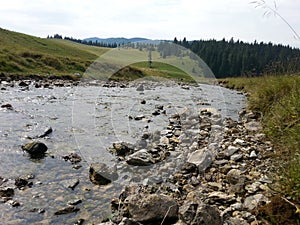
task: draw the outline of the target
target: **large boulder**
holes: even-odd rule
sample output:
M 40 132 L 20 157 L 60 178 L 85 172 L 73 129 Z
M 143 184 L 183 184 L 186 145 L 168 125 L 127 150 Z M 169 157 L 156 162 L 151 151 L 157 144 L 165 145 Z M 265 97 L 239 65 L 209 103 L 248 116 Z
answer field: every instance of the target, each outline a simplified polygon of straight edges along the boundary
M 175 223 L 178 219 L 178 212 L 179 208 L 177 202 L 169 196 L 157 194 L 135 194 L 127 197 L 125 200 L 130 217 L 136 221 L 145 224 L 170 224 Z
M 48 148 L 44 143 L 40 142 L 32 142 L 28 143 L 22 146 L 22 149 L 26 151 L 30 154 L 30 156 L 34 158 L 39 157 L 43 157 L 46 152 Z
M 110 183 L 113 181 L 118 179 L 118 175 L 115 168 L 111 168 L 106 165 L 107 164 L 101 163 L 92 163 L 89 170 L 89 177 L 92 183 L 99 185 L 105 185 Z

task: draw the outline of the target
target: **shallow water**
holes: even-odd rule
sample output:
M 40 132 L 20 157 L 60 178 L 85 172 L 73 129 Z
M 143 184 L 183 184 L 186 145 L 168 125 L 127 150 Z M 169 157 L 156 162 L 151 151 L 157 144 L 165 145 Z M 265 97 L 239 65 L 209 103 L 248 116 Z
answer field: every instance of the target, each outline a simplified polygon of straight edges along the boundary
M 84 219 L 89 222 L 99 222 L 103 218 L 109 215 L 110 199 L 118 196 L 122 187 L 136 179 L 127 179 L 134 176 L 138 173 L 146 173 L 143 169 L 127 168 L 122 173 L 119 180 L 107 186 L 96 186 L 89 181 L 89 166 L 91 162 L 104 162 L 111 166 L 117 163 L 114 156 L 106 150 L 113 142 L 120 141 L 136 142 L 145 130 L 149 132 L 162 131 L 168 124 L 168 117 L 173 114 L 188 111 L 198 112 L 199 108 L 214 108 L 224 117 L 238 118 L 238 112 L 246 105 L 244 96 L 235 92 L 218 86 L 202 85 L 183 88 L 175 83 L 170 82 L 165 84 L 157 83 L 145 83 L 143 93 L 135 89 L 141 84 L 131 83 L 127 88 L 80 85 L 76 87 L 57 87 L 41 89 L 30 87 L 29 90 L 23 91 L 18 87 L 13 88 L 9 87 L 0 91 L 1 96 L 0 101 L 1 105 L 8 103 L 14 106 L 12 110 L 0 108 L 0 177 L 11 179 L 30 174 L 34 174 L 33 186 L 25 190 L 16 190 L 13 199 L 21 203 L 20 207 L 13 207 L 6 203 L 0 203 L 0 220 L 5 224 L 63 224 L 72 224 L 80 218 Z M 51 126 L 54 132 L 47 137 L 37 139 L 48 145 L 48 153 L 46 157 L 40 160 L 32 160 L 21 149 L 22 145 L 31 141 L 27 138 L 42 134 L 45 128 Z M 54 216 L 54 212 L 60 208 L 66 206 L 68 201 L 77 198 L 82 199 L 82 203 L 77 206 L 81 211 L 66 215 Z M 80 154 L 83 159 L 81 168 L 74 169 L 72 164 L 63 160 L 61 157 L 73 152 Z M 63 181 L 77 177 L 81 182 L 74 190 L 64 187 Z M 167 114 L 152 115 L 158 106 L 163 106 Z M 31 212 L 34 208 L 45 209 L 45 213 Z M 141 120 L 129 119 L 143 114 L 145 118 Z M 154 173 L 158 167 L 153 167 L 148 171 L 148 175 Z M 141 104 L 142 100 L 146 100 L 146 104 Z

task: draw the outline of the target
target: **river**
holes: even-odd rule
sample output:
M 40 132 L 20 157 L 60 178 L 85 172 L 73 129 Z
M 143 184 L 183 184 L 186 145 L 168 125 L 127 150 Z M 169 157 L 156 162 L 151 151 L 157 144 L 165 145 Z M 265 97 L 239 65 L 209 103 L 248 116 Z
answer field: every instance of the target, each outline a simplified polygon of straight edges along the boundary
M 170 115 L 179 114 L 189 110 L 196 115 L 200 108 L 212 108 L 224 118 L 229 117 L 238 121 L 238 113 L 245 105 L 245 97 L 240 93 L 217 86 L 204 84 L 194 85 L 179 85 L 174 82 L 160 83 L 150 82 L 139 83 L 133 82 L 123 86 L 117 85 L 113 87 L 83 83 L 77 86 L 62 87 L 52 86 L 48 88 L 35 88 L 33 82 L 26 88 L 2 84 L 0 104 L 11 104 L 12 108 L 0 108 L 0 177 L 7 179 L 1 186 L 13 184 L 16 177 L 32 177 L 32 186 L 21 190 L 15 189 L 13 200 L 19 202 L 21 206 L 13 207 L 7 202 L 0 203 L 0 220 L 2 224 L 63 224 L 74 224 L 78 219 L 82 218 L 91 223 L 96 223 L 109 215 L 110 202 L 113 197 L 117 197 L 124 185 L 135 182 L 143 182 L 143 170 L 128 168 L 123 168 L 118 180 L 106 186 L 97 186 L 89 181 L 89 165 L 94 162 L 103 162 L 110 166 L 115 166 L 119 169 L 118 161 L 107 149 L 115 142 L 124 141 L 133 143 L 140 139 L 141 134 L 146 130 L 151 133 L 162 132 L 168 124 Z M 31 141 L 32 138 L 44 143 L 49 147 L 45 158 L 39 159 L 32 159 L 22 150 L 21 146 Z M 77 206 L 81 210 L 75 213 L 53 216 L 59 208 L 65 207 L 67 202 L 81 198 L 82 202 Z M 65 161 L 62 157 L 74 152 L 80 155 L 83 160 L 76 165 Z M 158 167 L 151 168 L 146 177 L 162 175 L 162 180 L 168 176 L 168 172 L 161 174 Z M 65 182 L 72 179 L 79 179 L 79 184 L 73 189 L 66 187 Z M 51 127 L 54 132 L 43 138 L 34 138 L 44 132 L 47 127 Z M 176 168 L 170 168 L 169 173 L 173 172 Z

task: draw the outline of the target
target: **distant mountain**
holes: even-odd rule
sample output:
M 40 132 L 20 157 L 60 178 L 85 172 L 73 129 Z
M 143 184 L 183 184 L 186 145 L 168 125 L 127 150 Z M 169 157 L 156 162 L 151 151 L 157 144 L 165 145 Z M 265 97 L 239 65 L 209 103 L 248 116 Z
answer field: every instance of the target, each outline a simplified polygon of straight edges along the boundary
M 98 42 L 98 43 L 111 44 L 115 44 L 115 43 L 119 45 L 119 44 L 124 45 L 125 43 L 125 45 L 129 43 L 136 43 L 136 42 L 152 44 L 158 44 L 163 41 L 161 40 L 152 40 L 150 39 L 137 37 L 133 38 L 126 38 L 122 37 L 118 38 L 104 38 L 93 37 L 91 38 L 87 38 L 82 40 L 87 42 L 92 41 L 93 43 Z

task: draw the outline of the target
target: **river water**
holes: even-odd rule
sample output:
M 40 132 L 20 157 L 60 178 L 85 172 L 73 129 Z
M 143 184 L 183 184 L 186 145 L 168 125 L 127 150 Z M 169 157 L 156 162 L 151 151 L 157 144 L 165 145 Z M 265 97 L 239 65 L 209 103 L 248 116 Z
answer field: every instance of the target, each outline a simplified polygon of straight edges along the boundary
M 136 142 L 143 132 L 162 132 L 168 124 L 168 119 L 170 115 L 187 111 L 199 112 L 199 108 L 212 108 L 221 114 L 222 118 L 228 117 L 237 120 L 239 111 L 245 106 L 245 97 L 239 93 L 218 86 L 201 84 L 202 85 L 184 86 L 172 82 L 162 83 L 143 83 L 143 91 L 136 91 L 141 83 L 131 83 L 123 87 L 104 87 L 100 85 L 93 85 L 83 84 L 71 87 L 34 88 L 32 84 L 27 91 L 19 87 L 6 87 L 0 91 L 1 95 L 0 100 L 1 105 L 8 103 L 12 105 L 12 109 L 0 108 L 0 177 L 8 179 L 2 186 L 13 184 L 16 177 L 34 175 L 32 187 L 21 190 L 16 189 L 13 199 L 22 205 L 13 207 L 7 203 L 0 202 L 0 224 L 72 224 L 81 218 L 91 223 L 97 223 L 109 215 L 110 202 L 113 197 L 118 197 L 124 185 L 134 182 L 142 182 L 142 179 L 134 179 L 138 170 L 128 169 L 120 175 L 117 181 L 105 186 L 97 186 L 89 181 L 89 167 L 92 162 L 103 162 L 110 166 L 119 165 L 115 158 L 107 149 L 116 141 Z M 43 133 L 47 127 L 52 127 L 53 131 L 48 137 L 35 139 L 44 143 L 48 146 L 47 156 L 42 159 L 32 159 L 22 150 L 21 146 L 31 141 L 31 139 Z M 83 202 L 76 206 L 81 209 L 76 213 L 54 216 L 54 212 L 67 205 L 67 202 L 79 198 Z M 71 153 L 77 153 L 84 159 L 77 166 L 65 161 L 62 157 Z M 80 182 L 73 190 L 65 186 L 63 182 L 77 178 Z M 152 115 L 157 109 L 162 107 L 165 112 L 158 115 Z M 155 174 L 156 167 L 153 167 L 147 175 Z M 44 213 L 39 213 L 38 209 L 43 209 Z

